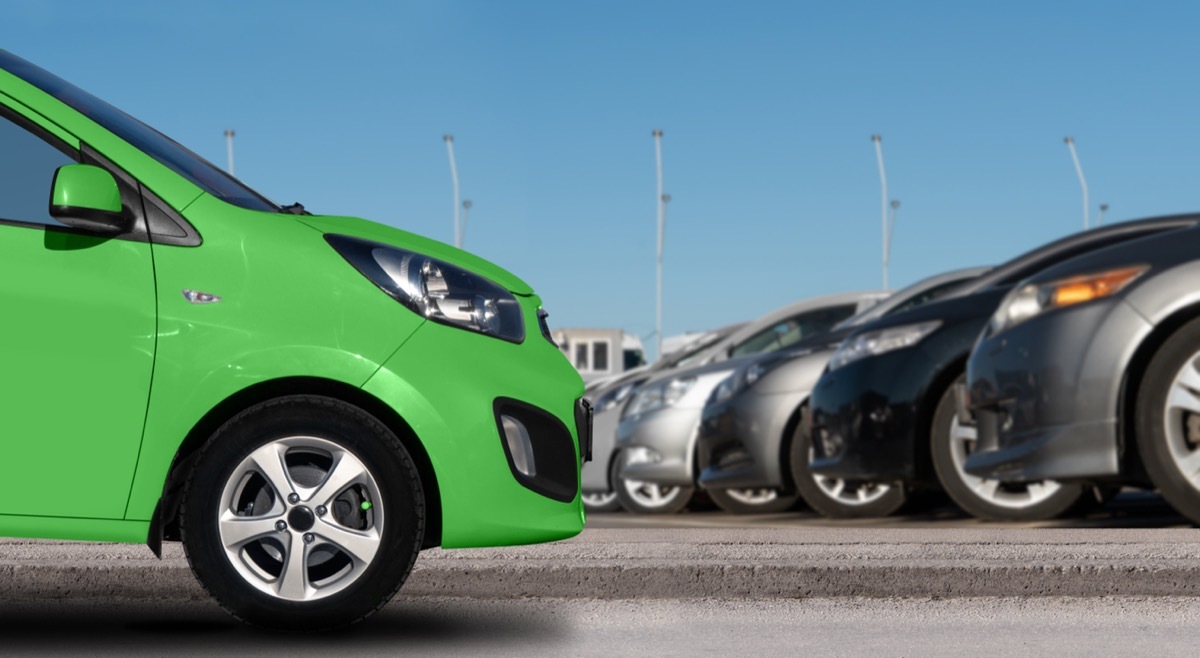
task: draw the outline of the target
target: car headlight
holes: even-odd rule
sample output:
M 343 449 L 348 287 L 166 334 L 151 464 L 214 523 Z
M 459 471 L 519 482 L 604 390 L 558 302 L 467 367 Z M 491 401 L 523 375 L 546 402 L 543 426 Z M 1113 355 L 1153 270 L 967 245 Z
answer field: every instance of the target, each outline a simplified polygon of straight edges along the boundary
M 417 253 L 375 242 L 339 235 L 326 235 L 327 242 L 344 257 L 361 273 L 386 293 L 414 312 L 432 321 L 500 338 L 515 343 L 523 342 L 525 333 L 523 316 L 517 299 L 502 287 L 478 275 L 451 264 Z
M 881 354 L 915 345 L 942 325 L 940 320 L 898 326 L 867 332 L 848 338 L 841 343 L 829 362 L 829 370 L 835 370 L 860 359 Z
M 988 329 L 989 335 L 994 335 L 1049 310 L 1070 306 L 1110 296 L 1119 291 L 1146 271 L 1149 265 L 1137 265 L 1070 277 L 1040 284 L 1029 284 L 1013 290 L 1003 300 L 989 322 Z
M 687 393 L 696 382 L 697 377 L 683 377 L 662 381 L 639 389 L 622 413 L 623 418 L 675 405 Z
M 594 407 L 594 413 L 599 413 L 611 409 L 627 399 L 636 389 L 641 382 L 629 382 L 603 394 L 598 398 Z
M 739 392 L 751 386 L 760 379 L 769 370 L 764 364 L 756 362 L 736 371 L 721 381 L 711 395 L 708 403 L 713 404 L 722 402 L 729 399 Z

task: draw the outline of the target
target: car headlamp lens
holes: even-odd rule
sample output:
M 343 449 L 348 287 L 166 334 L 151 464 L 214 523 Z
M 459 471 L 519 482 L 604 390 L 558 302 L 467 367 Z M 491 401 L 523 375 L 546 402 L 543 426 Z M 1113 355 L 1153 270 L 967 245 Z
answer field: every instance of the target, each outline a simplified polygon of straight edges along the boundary
M 675 405 L 689 391 L 696 381 L 697 377 L 684 377 L 667 380 L 643 387 L 638 391 L 622 413 L 622 417 L 628 417 Z
M 850 337 L 841 343 L 829 362 L 829 370 L 835 370 L 848 364 L 866 357 L 878 355 L 915 345 L 942 325 L 940 320 L 925 322 L 886 328 L 881 330 L 871 331 Z
M 993 335 L 1017 325 L 1046 311 L 1096 300 L 1115 294 L 1146 271 L 1149 265 L 1137 265 L 1066 278 L 1041 284 L 1029 284 L 1014 290 L 1005 297 L 989 322 L 988 334 Z
M 500 338 L 515 343 L 522 342 L 525 334 L 523 316 L 517 299 L 502 287 L 474 273 L 428 256 L 387 245 L 340 235 L 327 235 L 326 240 L 361 273 L 388 294 L 416 313 L 433 321 Z
M 640 382 L 630 382 L 609 391 L 600 396 L 595 405 L 595 413 L 603 412 L 615 407 L 628 398 L 632 392 L 636 389 Z
M 751 386 L 759 380 L 769 370 L 765 364 L 755 362 L 736 371 L 721 381 L 710 396 L 709 403 L 719 403 L 729 399 L 739 392 Z

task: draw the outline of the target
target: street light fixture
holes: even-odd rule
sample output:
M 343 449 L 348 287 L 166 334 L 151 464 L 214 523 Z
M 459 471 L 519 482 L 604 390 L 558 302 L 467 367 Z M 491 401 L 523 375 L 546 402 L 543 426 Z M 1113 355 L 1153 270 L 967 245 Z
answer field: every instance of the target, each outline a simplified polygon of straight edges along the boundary
M 886 236 L 884 258 L 885 286 L 887 281 L 886 275 L 890 266 L 890 253 L 892 241 L 894 234 L 895 220 L 898 208 L 900 207 L 900 200 L 893 199 L 890 203 L 890 213 L 888 219 L 886 230 Z
M 658 210 L 657 217 L 657 257 L 656 280 L 656 358 L 662 358 L 663 325 L 662 311 L 663 247 L 665 226 L 666 206 L 670 199 L 669 195 L 663 193 L 662 153 L 661 142 L 664 131 L 656 129 L 651 132 L 655 142 Z
M 455 247 L 460 248 L 462 247 L 459 210 L 460 206 L 459 195 L 459 182 L 453 146 L 454 138 L 452 134 L 446 134 L 442 136 L 447 146 L 451 171 L 453 188 L 454 228 L 454 240 Z
M 465 244 L 465 235 L 467 227 L 468 217 L 468 212 L 473 204 L 471 200 L 465 199 L 462 203 L 462 211 L 461 236 L 461 241 Z
M 1083 197 L 1083 210 L 1084 230 L 1090 229 L 1089 211 L 1088 188 L 1081 165 L 1076 152 L 1073 137 L 1068 136 L 1063 139 L 1070 151 L 1077 173 L 1081 185 Z
M 1109 205 L 1106 203 L 1101 203 L 1099 206 L 1099 212 L 1097 220 L 1097 226 L 1102 225 L 1104 214 L 1109 208 Z
M 884 290 L 889 289 L 888 274 L 889 243 L 890 239 L 888 224 L 888 207 L 889 207 L 886 175 L 881 144 L 882 140 L 881 135 L 875 134 L 870 137 L 875 146 L 882 190 L 881 213 L 883 252 L 882 273 Z

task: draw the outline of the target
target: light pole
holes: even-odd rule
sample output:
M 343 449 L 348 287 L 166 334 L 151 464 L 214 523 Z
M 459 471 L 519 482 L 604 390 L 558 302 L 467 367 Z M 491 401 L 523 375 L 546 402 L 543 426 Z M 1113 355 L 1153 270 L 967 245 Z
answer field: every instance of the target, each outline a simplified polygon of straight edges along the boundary
M 1097 220 L 1097 226 L 1103 225 L 1102 224 L 1104 213 L 1109 209 L 1109 205 L 1106 203 L 1101 203 L 1099 206 L 1099 212 Z
M 1082 168 L 1075 149 L 1073 137 L 1068 136 L 1063 139 L 1070 151 L 1081 185 L 1083 197 L 1083 210 L 1084 230 L 1090 229 L 1089 212 L 1088 188 Z
M 662 358 L 662 342 L 663 338 L 662 325 L 662 290 L 663 268 L 663 249 L 665 222 L 666 206 L 671 198 L 663 192 L 662 153 L 661 142 L 663 134 L 662 130 L 655 129 L 652 133 L 655 143 L 657 182 L 657 258 L 656 281 L 656 358 Z
M 462 201 L 462 213 L 461 236 L 462 242 L 465 242 L 465 235 L 468 219 L 468 212 L 473 205 L 471 200 L 467 199 Z
M 454 230 L 454 241 L 455 247 L 462 248 L 462 243 L 459 211 L 460 207 L 459 194 L 459 182 L 453 146 L 454 136 L 450 134 L 444 134 L 443 138 L 447 146 L 453 186 Z
M 890 264 L 890 252 L 894 231 L 896 214 L 900 204 L 899 200 L 894 199 L 890 201 L 890 213 L 887 224 L 884 258 L 885 287 L 887 280 L 887 274 Z
M 231 128 L 224 131 L 227 144 L 227 169 L 230 176 L 234 176 L 234 154 L 233 141 L 235 133 Z
M 883 253 L 882 271 L 884 291 L 888 289 L 888 252 L 889 248 L 888 211 L 889 202 L 888 201 L 887 182 L 881 143 L 882 139 L 880 135 L 874 134 L 871 139 L 875 146 L 881 182 L 882 193 L 881 210 Z

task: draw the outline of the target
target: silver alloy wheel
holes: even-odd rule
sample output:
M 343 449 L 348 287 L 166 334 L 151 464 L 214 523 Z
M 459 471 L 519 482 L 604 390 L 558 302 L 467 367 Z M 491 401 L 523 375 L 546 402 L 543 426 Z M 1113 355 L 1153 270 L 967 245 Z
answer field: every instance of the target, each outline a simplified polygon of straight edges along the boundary
M 1056 480 L 1045 480 L 1022 483 L 1002 483 L 998 480 L 982 478 L 968 474 L 963 466 L 969 454 L 973 451 L 977 438 L 977 428 L 960 424 L 956 413 L 951 420 L 950 435 L 950 453 L 957 477 L 979 498 L 989 504 L 1010 509 L 1022 509 L 1032 507 L 1046 500 L 1058 492 L 1061 486 Z
M 724 489 L 725 494 L 734 500 L 742 504 L 750 506 L 759 505 L 765 505 L 773 502 L 779 498 L 778 490 L 773 488 L 758 488 L 754 489 Z
M 251 452 L 233 471 L 224 485 L 217 514 L 220 539 L 229 561 L 247 583 L 270 596 L 289 601 L 312 601 L 335 594 L 359 580 L 379 551 L 385 519 L 380 491 L 374 477 L 360 459 L 332 441 L 306 436 L 293 436 L 272 441 Z
M 1164 410 L 1164 425 L 1170 456 L 1187 483 L 1194 488 L 1200 489 L 1200 371 L 1197 367 L 1200 353 L 1190 356 L 1172 379 Z
M 841 478 L 832 478 L 812 473 L 813 478 L 818 486 L 825 495 L 843 505 L 852 506 L 866 505 L 875 502 L 887 494 L 892 489 L 890 484 L 878 482 L 850 482 Z M 815 459 L 815 451 L 810 446 L 809 455 L 809 463 Z
M 622 479 L 619 485 L 624 487 L 626 492 L 640 505 L 648 509 L 655 509 L 670 506 L 682 493 L 683 489 L 678 486 L 661 485 L 645 481 Z
M 585 492 L 580 495 L 585 506 L 597 508 L 607 506 L 614 502 L 617 498 L 617 494 L 614 490 L 609 492 L 595 492 L 591 493 Z

